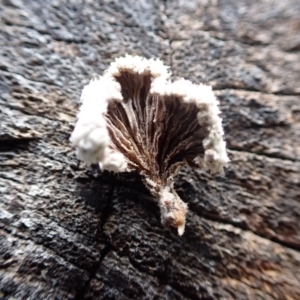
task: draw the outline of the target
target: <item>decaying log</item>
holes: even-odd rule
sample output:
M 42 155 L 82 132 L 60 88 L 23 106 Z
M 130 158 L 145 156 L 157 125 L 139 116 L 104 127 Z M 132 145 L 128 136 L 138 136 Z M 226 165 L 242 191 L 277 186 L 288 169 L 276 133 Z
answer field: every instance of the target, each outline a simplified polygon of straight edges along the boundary
M 298 0 L 278 1 L 156 1 L 60 1 L 1 0 L 0 8 L 0 299 L 300 299 L 300 30 L 300 4 Z M 160 222 L 159 207 L 136 174 L 114 175 L 79 163 L 69 142 L 79 104 L 81 89 L 92 77 L 102 73 L 113 59 L 126 53 L 148 57 L 158 57 L 171 66 L 175 79 L 182 76 L 193 81 L 212 84 L 219 99 L 231 162 L 224 175 L 211 176 L 208 172 L 184 169 L 176 179 L 175 189 L 189 207 L 185 235 L 178 237 L 176 231 L 163 228 Z

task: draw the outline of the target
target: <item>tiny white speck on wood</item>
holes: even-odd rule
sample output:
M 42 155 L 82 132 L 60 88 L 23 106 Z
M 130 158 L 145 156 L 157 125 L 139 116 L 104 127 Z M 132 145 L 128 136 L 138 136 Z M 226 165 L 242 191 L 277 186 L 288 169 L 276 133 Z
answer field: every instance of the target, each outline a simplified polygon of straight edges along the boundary
M 183 79 L 173 82 L 169 79 L 170 75 L 168 68 L 159 60 L 152 59 L 148 60 L 142 57 L 126 55 L 114 61 L 101 77 L 94 79 L 83 89 L 81 98 L 82 102 L 75 128 L 71 136 L 70 140 L 77 150 L 77 157 L 88 164 L 99 163 L 101 169 L 117 172 L 136 171 L 140 173 L 144 179 L 144 183 L 158 200 L 161 212 L 161 220 L 163 225 L 176 227 L 180 236 L 184 233 L 187 205 L 182 201 L 173 188 L 173 181 L 174 177 L 182 166 L 187 165 L 193 168 L 209 168 L 212 173 L 222 172 L 229 161 L 226 151 L 226 144 L 223 139 L 222 120 L 219 116 L 220 112 L 217 101 L 211 87 L 203 84 L 195 84 Z

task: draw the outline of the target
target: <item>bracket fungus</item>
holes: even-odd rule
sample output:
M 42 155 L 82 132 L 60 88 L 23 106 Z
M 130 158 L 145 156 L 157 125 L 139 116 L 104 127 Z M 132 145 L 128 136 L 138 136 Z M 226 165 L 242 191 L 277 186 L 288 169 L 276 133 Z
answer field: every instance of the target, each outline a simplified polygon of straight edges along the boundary
M 88 164 L 99 163 L 100 168 L 115 172 L 136 171 L 142 175 L 145 184 L 158 201 L 161 212 L 161 221 L 163 225 L 176 227 L 180 236 L 184 232 L 187 209 L 187 204 L 182 201 L 173 188 L 173 181 L 174 177 L 182 166 L 186 165 L 196 168 L 210 168 L 212 173 L 222 172 L 229 160 L 226 151 L 226 145 L 222 137 L 223 131 L 218 104 L 211 87 L 201 84 L 197 85 L 183 79 L 174 82 L 170 81 L 168 69 L 160 60 L 148 59 L 137 56 L 131 56 L 127 55 L 114 61 L 101 77 L 92 80 L 83 90 L 81 98 L 82 102 L 75 128 L 71 136 L 70 140 L 77 149 L 77 157 Z

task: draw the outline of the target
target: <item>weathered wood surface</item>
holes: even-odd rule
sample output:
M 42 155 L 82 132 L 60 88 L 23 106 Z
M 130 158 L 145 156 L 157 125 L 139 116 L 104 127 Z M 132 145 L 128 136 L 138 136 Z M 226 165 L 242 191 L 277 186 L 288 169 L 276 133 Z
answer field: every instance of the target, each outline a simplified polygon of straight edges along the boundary
M 222 0 L 200 1 L 125 1 L 1 0 L 0 12 L 0 221 L 0 299 L 300 299 L 300 40 L 300 2 L 296 0 L 246 1 Z M 183 170 L 178 178 L 176 187 L 183 200 L 189 203 L 190 210 L 185 234 L 180 239 L 175 232 L 161 228 L 158 206 L 135 174 L 115 176 L 78 164 L 68 139 L 73 127 L 82 87 L 95 75 L 102 72 L 114 58 L 127 53 L 160 58 L 172 67 L 174 78 L 183 76 L 196 82 L 206 82 L 213 85 L 221 102 L 231 163 L 225 175 L 213 177 L 205 172 Z

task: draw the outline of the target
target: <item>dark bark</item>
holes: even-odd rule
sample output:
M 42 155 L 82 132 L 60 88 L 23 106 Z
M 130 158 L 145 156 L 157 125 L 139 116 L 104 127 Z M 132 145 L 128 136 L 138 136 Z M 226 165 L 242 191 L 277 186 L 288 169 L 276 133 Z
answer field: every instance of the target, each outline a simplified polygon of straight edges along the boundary
M 83 1 L 2 0 L 0 8 L 0 238 L 0 299 L 300 299 L 300 20 L 300 2 L 296 0 L 280 1 L 238 1 L 230 0 L 204 1 Z M 175 78 L 183 76 L 194 81 L 212 84 L 220 100 L 231 162 L 224 176 L 211 176 L 206 172 L 183 170 L 177 178 L 176 190 L 190 207 L 185 234 L 181 237 L 161 226 L 158 206 L 136 174 L 113 175 L 106 172 L 100 173 L 96 167 L 88 168 L 78 162 L 68 140 L 74 125 L 82 87 L 94 76 L 102 73 L 113 59 L 126 53 L 160 58 L 171 66 Z

